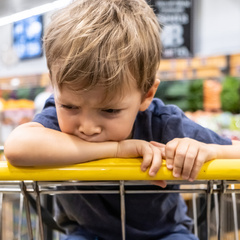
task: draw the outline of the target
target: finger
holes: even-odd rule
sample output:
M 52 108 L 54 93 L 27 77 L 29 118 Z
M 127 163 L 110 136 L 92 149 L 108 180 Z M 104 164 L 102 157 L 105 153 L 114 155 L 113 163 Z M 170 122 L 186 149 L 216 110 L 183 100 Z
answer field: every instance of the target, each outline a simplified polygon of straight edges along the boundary
M 180 177 L 182 174 L 182 172 L 185 160 L 186 153 L 188 150 L 189 144 L 184 140 L 181 141 L 180 140 L 175 151 L 175 155 L 173 165 L 173 176 L 176 177 Z
M 143 146 L 142 152 L 143 160 L 141 165 L 141 169 L 144 173 L 150 165 L 151 165 L 153 157 L 153 151 L 151 147 L 150 148 L 150 143 L 149 145 L 145 146 L 147 145 Z
M 202 149 L 200 149 L 197 156 L 191 172 L 189 179 L 189 181 L 194 181 L 196 178 L 199 172 L 205 161 L 206 157 L 206 152 Z
M 187 150 L 182 171 L 182 178 L 188 180 L 192 172 L 194 164 L 196 160 L 198 153 L 198 148 L 194 147 L 196 146 L 190 145 Z
M 165 180 L 155 180 L 150 182 L 154 185 L 155 185 L 159 186 L 163 188 L 164 188 L 168 185 L 167 184 Z
M 153 156 L 151 166 L 149 170 L 149 174 L 152 178 L 153 177 L 156 175 L 160 168 L 162 164 L 162 157 L 160 149 L 156 148 L 158 147 L 151 146 L 153 152 Z
M 175 151 L 177 147 L 179 139 L 175 139 L 171 141 L 166 144 L 165 151 L 166 164 L 168 169 L 173 169 L 174 158 L 175 156 Z
M 161 150 L 162 158 L 166 159 L 165 158 L 165 149 L 166 145 L 158 142 L 152 141 L 150 141 L 151 144 L 157 147 Z

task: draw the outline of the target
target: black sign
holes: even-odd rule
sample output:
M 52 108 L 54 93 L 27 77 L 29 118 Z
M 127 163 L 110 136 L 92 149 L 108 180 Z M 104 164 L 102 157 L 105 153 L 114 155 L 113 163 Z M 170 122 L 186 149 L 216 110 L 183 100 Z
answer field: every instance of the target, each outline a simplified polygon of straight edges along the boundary
M 165 58 L 187 58 L 192 56 L 192 16 L 193 6 L 192 0 L 150 0 L 149 3 L 153 8 L 158 19 L 159 23 L 162 27 L 163 30 L 161 36 L 163 46 L 162 57 Z

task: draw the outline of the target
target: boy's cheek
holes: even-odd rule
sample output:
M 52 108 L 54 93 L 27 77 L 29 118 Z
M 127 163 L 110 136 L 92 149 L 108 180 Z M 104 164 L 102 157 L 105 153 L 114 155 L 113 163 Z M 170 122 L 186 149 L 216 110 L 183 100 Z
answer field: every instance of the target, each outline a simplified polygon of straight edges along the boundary
M 59 120 L 59 126 L 62 132 L 67 134 L 76 135 L 76 133 L 74 133 L 74 129 L 73 126 L 72 128 L 73 124 L 67 122 L 67 123 L 62 120 Z
M 126 129 L 124 132 L 124 129 L 119 128 L 117 132 L 115 130 L 115 135 L 114 133 L 116 141 L 120 141 L 128 139 L 132 139 L 133 135 L 132 132 L 132 128 L 130 129 Z

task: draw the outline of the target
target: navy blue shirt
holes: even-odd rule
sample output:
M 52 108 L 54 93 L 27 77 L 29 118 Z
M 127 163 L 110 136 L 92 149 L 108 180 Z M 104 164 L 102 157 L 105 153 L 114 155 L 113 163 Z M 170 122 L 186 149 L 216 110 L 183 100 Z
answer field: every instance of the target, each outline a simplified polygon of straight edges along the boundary
M 127 239 L 132 240 L 160 239 L 169 234 L 179 232 L 191 230 L 192 221 L 186 214 L 187 208 L 184 201 L 178 193 L 158 193 L 156 194 L 128 194 L 125 196 L 126 208 L 126 231 Z M 82 229 L 86 229 L 102 239 L 111 240 L 121 240 L 120 199 L 119 194 L 66 194 L 64 195 L 56 195 L 57 211 L 57 219 L 60 225 L 66 229 L 68 234 L 78 231 Z M 173 105 L 166 105 L 159 99 L 154 99 L 148 109 L 143 112 L 139 112 L 136 118 L 133 131 L 133 139 L 140 139 L 148 141 L 157 141 L 165 144 L 172 139 L 177 138 L 189 137 L 205 143 L 214 143 L 224 145 L 228 145 L 232 144 L 230 139 L 226 139 L 219 136 L 211 130 L 204 128 L 187 118 L 179 108 Z M 42 124 L 43 126 L 60 131 L 58 123 L 54 99 L 53 96 L 48 99 L 42 112 L 34 117 L 34 121 Z M 161 189 L 161 187 L 155 186 L 141 186 L 140 189 Z M 169 186 L 166 188 L 178 188 L 178 186 Z

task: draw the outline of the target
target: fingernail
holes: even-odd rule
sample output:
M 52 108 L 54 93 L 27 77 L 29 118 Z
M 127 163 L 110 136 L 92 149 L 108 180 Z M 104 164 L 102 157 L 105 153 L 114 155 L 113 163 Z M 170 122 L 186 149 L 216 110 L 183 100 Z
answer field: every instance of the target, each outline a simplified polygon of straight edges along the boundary
M 192 182 L 195 180 L 193 178 L 189 178 L 189 181 Z
M 154 177 L 156 173 L 153 171 L 150 172 L 149 170 L 149 175 L 153 177 L 153 175 Z
M 181 176 L 180 175 L 179 173 L 173 173 L 173 176 L 177 178 Z
M 169 164 L 167 164 L 167 168 L 169 169 L 173 169 L 173 165 Z

